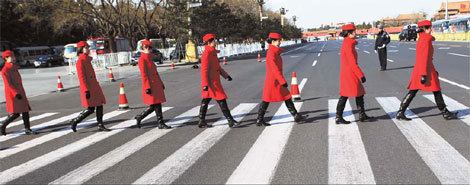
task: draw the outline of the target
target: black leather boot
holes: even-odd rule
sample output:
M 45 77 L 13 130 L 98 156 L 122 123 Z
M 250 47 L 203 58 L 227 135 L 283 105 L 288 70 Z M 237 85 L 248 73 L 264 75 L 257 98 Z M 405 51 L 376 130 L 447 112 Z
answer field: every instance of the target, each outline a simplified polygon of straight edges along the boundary
M 161 103 L 155 105 L 155 112 L 157 116 L 158 124 L 158 128 L 161 129 L 170 129 L 172 128 L 164 123 L 164 122 L 162 110 L 162 106 Z
M 397 113 L 396 118 L 396 119 L 401 120 L 409 121 L 413 119 L 408 118 L 405 116 L 405 112 L 407 108 L 415 96 L 417 92 L 417 90 L 410 90 L 406 96 L 405 96 L 400 105 L 400 107 Z
M 432 92 L 434 93 L 435 100 L 438 108 L 440 110 L 443 117 L 446 120 L 456 119 L 458 114 L 458 112 L 451 112 L 447 109 L 444 101 L 442 95 L 441 91 Z
M 228 121 L 229 127 L 231 128 L 236 127 L 240 124 L 235 120 L 234 120 L 231 114 L 227 104 L 226 99 L 221 100 L 217 101 L 224 115 Z
M 359 121 L 362 122 L 374 119 L 374 117 L 368 116 L 365 112 L 364 99 L 363 97 L 365 96 L 361 96 L 356 98 L 356 104 L 358 109 L 359 115 Z
M 304 116 L 300 115 L 297 111 L 293 102 L 291 99 L 289 99 L 285 101 L 286 106 L 288 110 L 294 118 L 294 121 L 299 124 L 303 123 L 308 115 Z
M 264 120 L 264 116 L 266 112 L 269 105 L 269 102 L 262 101 L 261 105 L 259 106 L 258 115 L 256 123 L 257 126 L 271 126 L 271 124 L 265 122 Z
M 15 119 L 19 117 L 19 113 L 15 113 L 13 114 L 9 114 L 6 119 L 2 122 L 1 129 L 1 133 L 2 135 L 6 135 L 6 129 L 8 124 L 15 120 Z
M 27 135 L 33 134 L 37 134 L 37 132 L 32 131 L 30 128 L 30 119 L 29 112 L 25 112 L 23 113 L 22 114 L 22 118 L 24 123 L 25 133 Z
M 213 126 L 211 125 L 206 123 L 205 118 L 207 111 L 209 103 L 211 99 L 209 98 L 207 99 L 203 99 L 201 102 L 201 104 L 199 116 L 199 120 L 198 127 L 201 128 L 209 128 Z
M 343 115 L 344 109 L 348 98 L 346 97 L 341 96 L 338 101 L 338 102 L 336 110 L 336 116 L 335 120 L 336 124 L 349 124 L 352 122 L 344 120 Z
M 154 111 L 154 106 L 150 105 L 152 106 L 150 106 L 143 110 L 140 114 L 135 116 L 134 118 L 136 119 L 136 124 L 138 128 L 141 128 L 141 121 L 148 115 L 152 112 Z
M 98 106 L 96 109 L 96 117 L 98 125 L 99 131 L 111 131 L 111 130 L 106 128 L 103 123 L 103 106 Z
M 90 115 L 94 112 L 95 108 L 93 107 L 88 107 L 88 108 L 84 110 L 75 118 L 71 120 L 70 119 L 71 129 L 74 131 L 72 132 L 76 132 L 76 130 L 77 124 Z

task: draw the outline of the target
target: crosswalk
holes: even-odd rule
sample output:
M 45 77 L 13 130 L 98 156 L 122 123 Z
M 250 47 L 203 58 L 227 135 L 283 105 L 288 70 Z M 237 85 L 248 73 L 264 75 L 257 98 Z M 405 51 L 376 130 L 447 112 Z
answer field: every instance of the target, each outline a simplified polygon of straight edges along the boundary
M 470 163 L 466 154 L 456 148 L 414 112 L 408 109 L 405 114 L 413 120 L 408 122 L 396 120 L 395 115 L 400 105 L 400 100 L 396 97 L 376 97 L 372 99 L 388 117 L 389 124 L 394 124 L 410 145 L 428 167 L 442 184 L 470 184 Z M 328 99 L 327 104 L 328 109 L 327 120 L 315 124 L 327 123 L 328 138 L 325 143 L 328 147 L 327 159 L 327 182 L 331 184 L 376 184 L 377 170 L 369 160 L 369 154 L 363 141 L 364 133 L 360 128 L 349 101 L 344 109 L 344 118 L 352 123 L 348 125 L 337 125 L 334 120 L 336 112 L 337 99 Z M 272 126 L 263 128 L 259 135 L 251 143 L 245 143 L 249 149 L 232 168 L 222 169 L 227 174 L 224 184 L 267 184 L 272 183 L 280 167 L 279 162 L 283 160 L 289 139 L 295 134 L 294 129 L 297 125 L 283 103 L 273 114 L 270 122 Z M 102 175 L 125 160 L 171 133 L 178 133 L 180 127 L 197 118 L 199 106 L 189 107 L 166 122 L 172 129 L 164 130 L 153 128 L 146 130 L 140 128 L 141 134 L 108 150 L 92 160 L 81 163 L 75 168 L 48 180 L 48 184 L 82 184 Z M 139 184 L 169 184 L 174 183 L 202 158 L 233 129 L 229 128 L 226 119 L 219 113 L 213 128 L 201 129 L 195 128 L 199 132 L 154 166 L 144 170 L 128 183 Z M 135 119 L 117 120 L 109 127 L 112 131 L 87 134 L 67 144 L 61 144 L 50 151 L 36 155 L 14 165 L 0 168 L 0 184 L 10 183 L 23 178 L 36 171 L 46 169 L 50 165 L 108 140 L 113 136 L 124 135 L 135 123 Z M 29 140 L 23 139 L 29 137 L 13 129 L 22 127 L 22 121 L 18 121 L 12 126 L 9 135 L 0 137 L 0 166 L 16 155 L 23 155 L 36 147 L 57 142 L 69 134 L 78 134 L 71 131 L 69 125 L 64 123 L 78 114 L 63 114 L 56 112 L 32 116 L 33 129 L 40 132 L 52 128 L 56 130 L 42 133 Z M 470 125 L 470 107 L 444 94 L 444 99 L 450 111 L 459 111 L 459 120 L 454 121 L 466 129 Z M 230 111 L 237 121 L 246 120 L 249 115 L 256 114 L 258 103 L 239 103 Z M 129 117 L 135 113 L 131 111 L 112 111 L 104 114 L 104 120 L 111 121 L 119 117 Z M 90 119 L 78 125 L 79 131 L 96 124 L 95 119 Z M 425 94 L 420 98 L 430 105 L 434 105 L 434 96 Z M 295 102 L 295 107 L 303 113 L 306 102 Z M 177 112 L 173 107 L 163 107 L 164 112 Z M 151 114 L 144 121 L 156 118 Z M 305 85 L 306 81 L 300 84 L 300 89 Z M 211 104 L 209 110 L 216 106 Z M 50 117 L 56 117 L 51 120 L 46 120 Z M 308 174 L 317 172 L 303 172 Z

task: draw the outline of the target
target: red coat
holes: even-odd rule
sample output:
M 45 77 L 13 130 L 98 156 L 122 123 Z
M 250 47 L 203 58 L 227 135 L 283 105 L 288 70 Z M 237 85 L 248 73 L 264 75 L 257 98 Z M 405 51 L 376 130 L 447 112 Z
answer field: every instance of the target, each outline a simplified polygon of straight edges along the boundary
M 138 64 L 141 73 L 142 85 L 142 95 L 144 104 L 151 105 L 166 102 L 166 100 L 163 87 L 163 83 L 158 73 L 156 66 L 150 58 L 153 58 L 153 54 L 141 52 L 141 55 Z M 151 89 L 151 94 L 146 94 L 146 89 Z
M 279 102 L 291 99 L 291 95 L 288 89 L 282 86 L 282 85 L 287 83 L 283 75 L 283 63 L 282 59 L 280 55 L 284 50 L 284 49 L 273 45 L 269 45 L 266 57 L 266 73 L 264 85 L 263 90 L 263 101 L 268 102 Z
M 220 80 L 220 76 L 226 78 L 230 75 L 220 66 L 219 61 L 217 57 L 217 54 L 219 51 L 212 47 L 205 45 L 205 49 L 202 55 L 201 60 L 201 91 L 203 99 L 209 98 L 213 98 L 217 100 L 222 100 L 228 98 L 224 91 Z M 208 86 L 208 91 L 204 91 L 203 88 L 204 86 Z
M 5 61 L 5 64 L 1 72 L 3 79 L 4 83 L 5 97 L 7 112 L 12 113 L 10 114 L 17 113 L 22 113 L 27 112 L 31 110 L 29 104 L 28 100 L 25 93 L 22 82 L 22 79 L 18 70 L 18 66 L 12 64 Z M 17 99 L 15 95 L 19 94 L 22 96 L 22 100 Z
M 438 76 L 433 64 L 433 55 L 434 51 L 432 43 L 435 39 L 432 35 L 424 33 L 420 33 L 419 38 L 416 45 L 416 58 L 415 63 L 409 84 L 407 88 L 411 90 L 435 91 L 439 91 L 441 90 L 439 81 Z M 425 84 L 421 84 L 421 76 L 427 75 Z
M 358 65 L 357 60 L 357 52 L 355 47 L 358 43 L 353 39 L 345 36 L 341 49 L 341 59 L 340 82 L 340 90 L 339 95 L 346 97 L 358 97 L 364 95 L 365 91 L 363 86 L 360 81 L 360 79 L 365 76 Z
M 106 99 L 96 78 L 95 72 L 91 63 L 92 59 L 93 58 L 83 54 L 80 54 L 76 64 L 78 79 L 79 79 L 80 89 L 81 98 L 83 107 L 93 107 L 100 106 L 106 103 Z M 90 91 L 90 98 L 86 100 L 85 92 Z

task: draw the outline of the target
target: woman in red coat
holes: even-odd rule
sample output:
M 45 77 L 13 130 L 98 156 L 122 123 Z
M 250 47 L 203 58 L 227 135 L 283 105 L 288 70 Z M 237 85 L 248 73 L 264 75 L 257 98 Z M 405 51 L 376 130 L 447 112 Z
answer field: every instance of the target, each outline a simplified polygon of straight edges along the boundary
M 451 112 L 447 109 L 444 101 L 442 95 L 439 80 L 438 73 L 435 69 L 433 63 L 433 54 L 434 50 L 432 44 L 435 39 L 431 34 L 432 22 L 425 20 L 418 23 L 419 31 L 419 38 L 416 45 L 416 58 L 415 63 L 412 74 L 411 79 L 408 86 L 409 91 L 403 100 L 397 113 L 396 119 L 403 120 L 412 120 L 405 116 L 405 111 L 418 91 L 421 90 L 435 93 L 434 94 L 436 103 L 438 108 L 441 112 L 445 120 L 453 119 L 457 117 L 458 112 Z
M 91 64 L 92 58 L 87 55 L 90 53 L 89 46 L 86 41 L 81 41 L 77 43 L 77 53 L 80 55 L 76 63 L 77 73 L 79 81 L 82 106 L 87 108 L 75 118 L 70 121 L 71 126 L 73 131 L 76 132 L 76 128 L 77 124 L 90 115 L 94 112 L 96 107 L 96 117 L 98 125 L 100 131 L 111 131 L 104 127 L 103 120 L 103 106 L 106 102 L 106 99 L 96 78 L 95 72 Z
M 228 73 L 220 66 L 219 61 L 217 55 L 220 51 L 216 50 L 215 48 L 217 44 L 216 42 L 215 35 L 211 34 L 206 34 L 203 38 L 205 49 L 202 55 L 201 60 L 201 88 L 202 98 L 199 116 L 199 122 L 198 126 L 201 128 L 205 128 L 212 127 L 212 125 L 206 123 L 205 118 L 209 103 L 213 97 L 217 101 L 224 115 L 227 119 L 230 127 L 238 126 L 238 122 L 234 120 L 231 114 L 226 101 L 227 96 L 224 91 L 220 79 L 220 75 L 229 81 L 232 81 L 232 79 Z
M 356 34 L 355 32 L 356 28 L 353 24 L 343 25 L 340 36 L 345 37 L 341 49 L 341 58 L 340 81 L 340 97 L 337 105 L 336 120 L 336 124 L 349 124 L 350 122 L 343 119 L 343 113 L 348 97 L 356 97 L 356 103 L 359 113 L 359 119 L 362 122 L 373 118 L 366 115 L 364 105 L 364 96 L 365 92 L 364 88 L 361 83 L 365 83 L 366 79 L 364 75 L 359 67 L 357 63 L 357 53 L 354 46 L 358 44 L 356 40 L 354 39 Z
M 18 73 L 18 68 L 14 63 L 16 62 L 15 57 L 13 52 L 9 50 L 2 53 L 2 57 L 5 62 L 5 64 L 1 72 L 4 83 L 5 94 L 5 98 L 7 110 L 10 113 L 7 117 L 2 123 L 1 128 L 1 134 L 6 136 L 6 129 L 7 125 L 19 117 L 21 112 L 25 129 L 25 134 L 37 134 L 30 129 L 30 125 L 29 112 L 31 109 L 22 84 L 22 80 L 19 71 Z
M 149 105 L 145 110 L 135 117 L 137 126 L 138 128 L 142 128 L 140 124 L 143 119 L 152 112 L 155 111 L 157 116 L 158 124 L 158 129 L 167 129 L 171 128 L 164 123 L 162 111 L 162 107 L 161 103 L 165 102 L 166 100 L 164 92 L 165 87 L 159 75 L 156 67 L 152 60 L 154 56 L 151 52 L 153 46 L 151 42 L 145 39 L 142 43 L 142 50 L 140 58 L 138 64 L 141 74 L 142 84 L 142 95 L 144 104 Z
M 256 124 L 258 126 L 270 126 L 270 124 L 264 121 L 264 116 L 268 108 L 269 102 L 280 102 L 284 101 L 289 111 L 294 117 L 295 122 L 300 123 L 306 119 L 298 113 L 292 101 L 292 97 L 288 89 L 288 85 L 286 81 L 283 76 L 283 63 L 282 59 L 280 55 L 285 49 L 279 47 L 281 43 L 282 38 L 280 34 L 276 33 L 270 33 L 267 41 L 269 45 L 267 54 L 266 59 L 266 70 L 267 68 L 263 90 L 262 102 L 259 108 L 258 112 L 258 116 Z

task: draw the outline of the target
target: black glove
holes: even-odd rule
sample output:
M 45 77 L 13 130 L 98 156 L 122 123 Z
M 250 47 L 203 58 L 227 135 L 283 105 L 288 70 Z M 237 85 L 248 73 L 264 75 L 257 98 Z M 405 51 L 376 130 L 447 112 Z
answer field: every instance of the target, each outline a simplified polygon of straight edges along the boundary
M 231 76 L 229 76 L 227 77 L 228 81 L 232 81 L 233 80 Z
M 89 91 L 85 91 L 85 93 L 86 99 L 90 99 L 90 92 Z
M 361 78 L 361 82 L 364 83 L 366 82 L 366 80 L 365 76 Z
M 422 75 L 424 76 L 421 76 L 421 84 L 425 84 L 426 80 L 426 75 Z
M 286 83 L 282 85 L 283 87 L 288 88 L 288 84 Z
M 152 94 L 151 89 L 146 89 L 146 94 L 151 94 L 151 92 Z
M 22 99 L 22 98 L 21 94 L 17 94 L 15 97 L 20 100 Z
M 204 86 L 203 89 L 203 91 L 208 91 L 208 86 Z
M 165 86 L 162 82 L 162 86 L 164 90 L 165 88 Z

